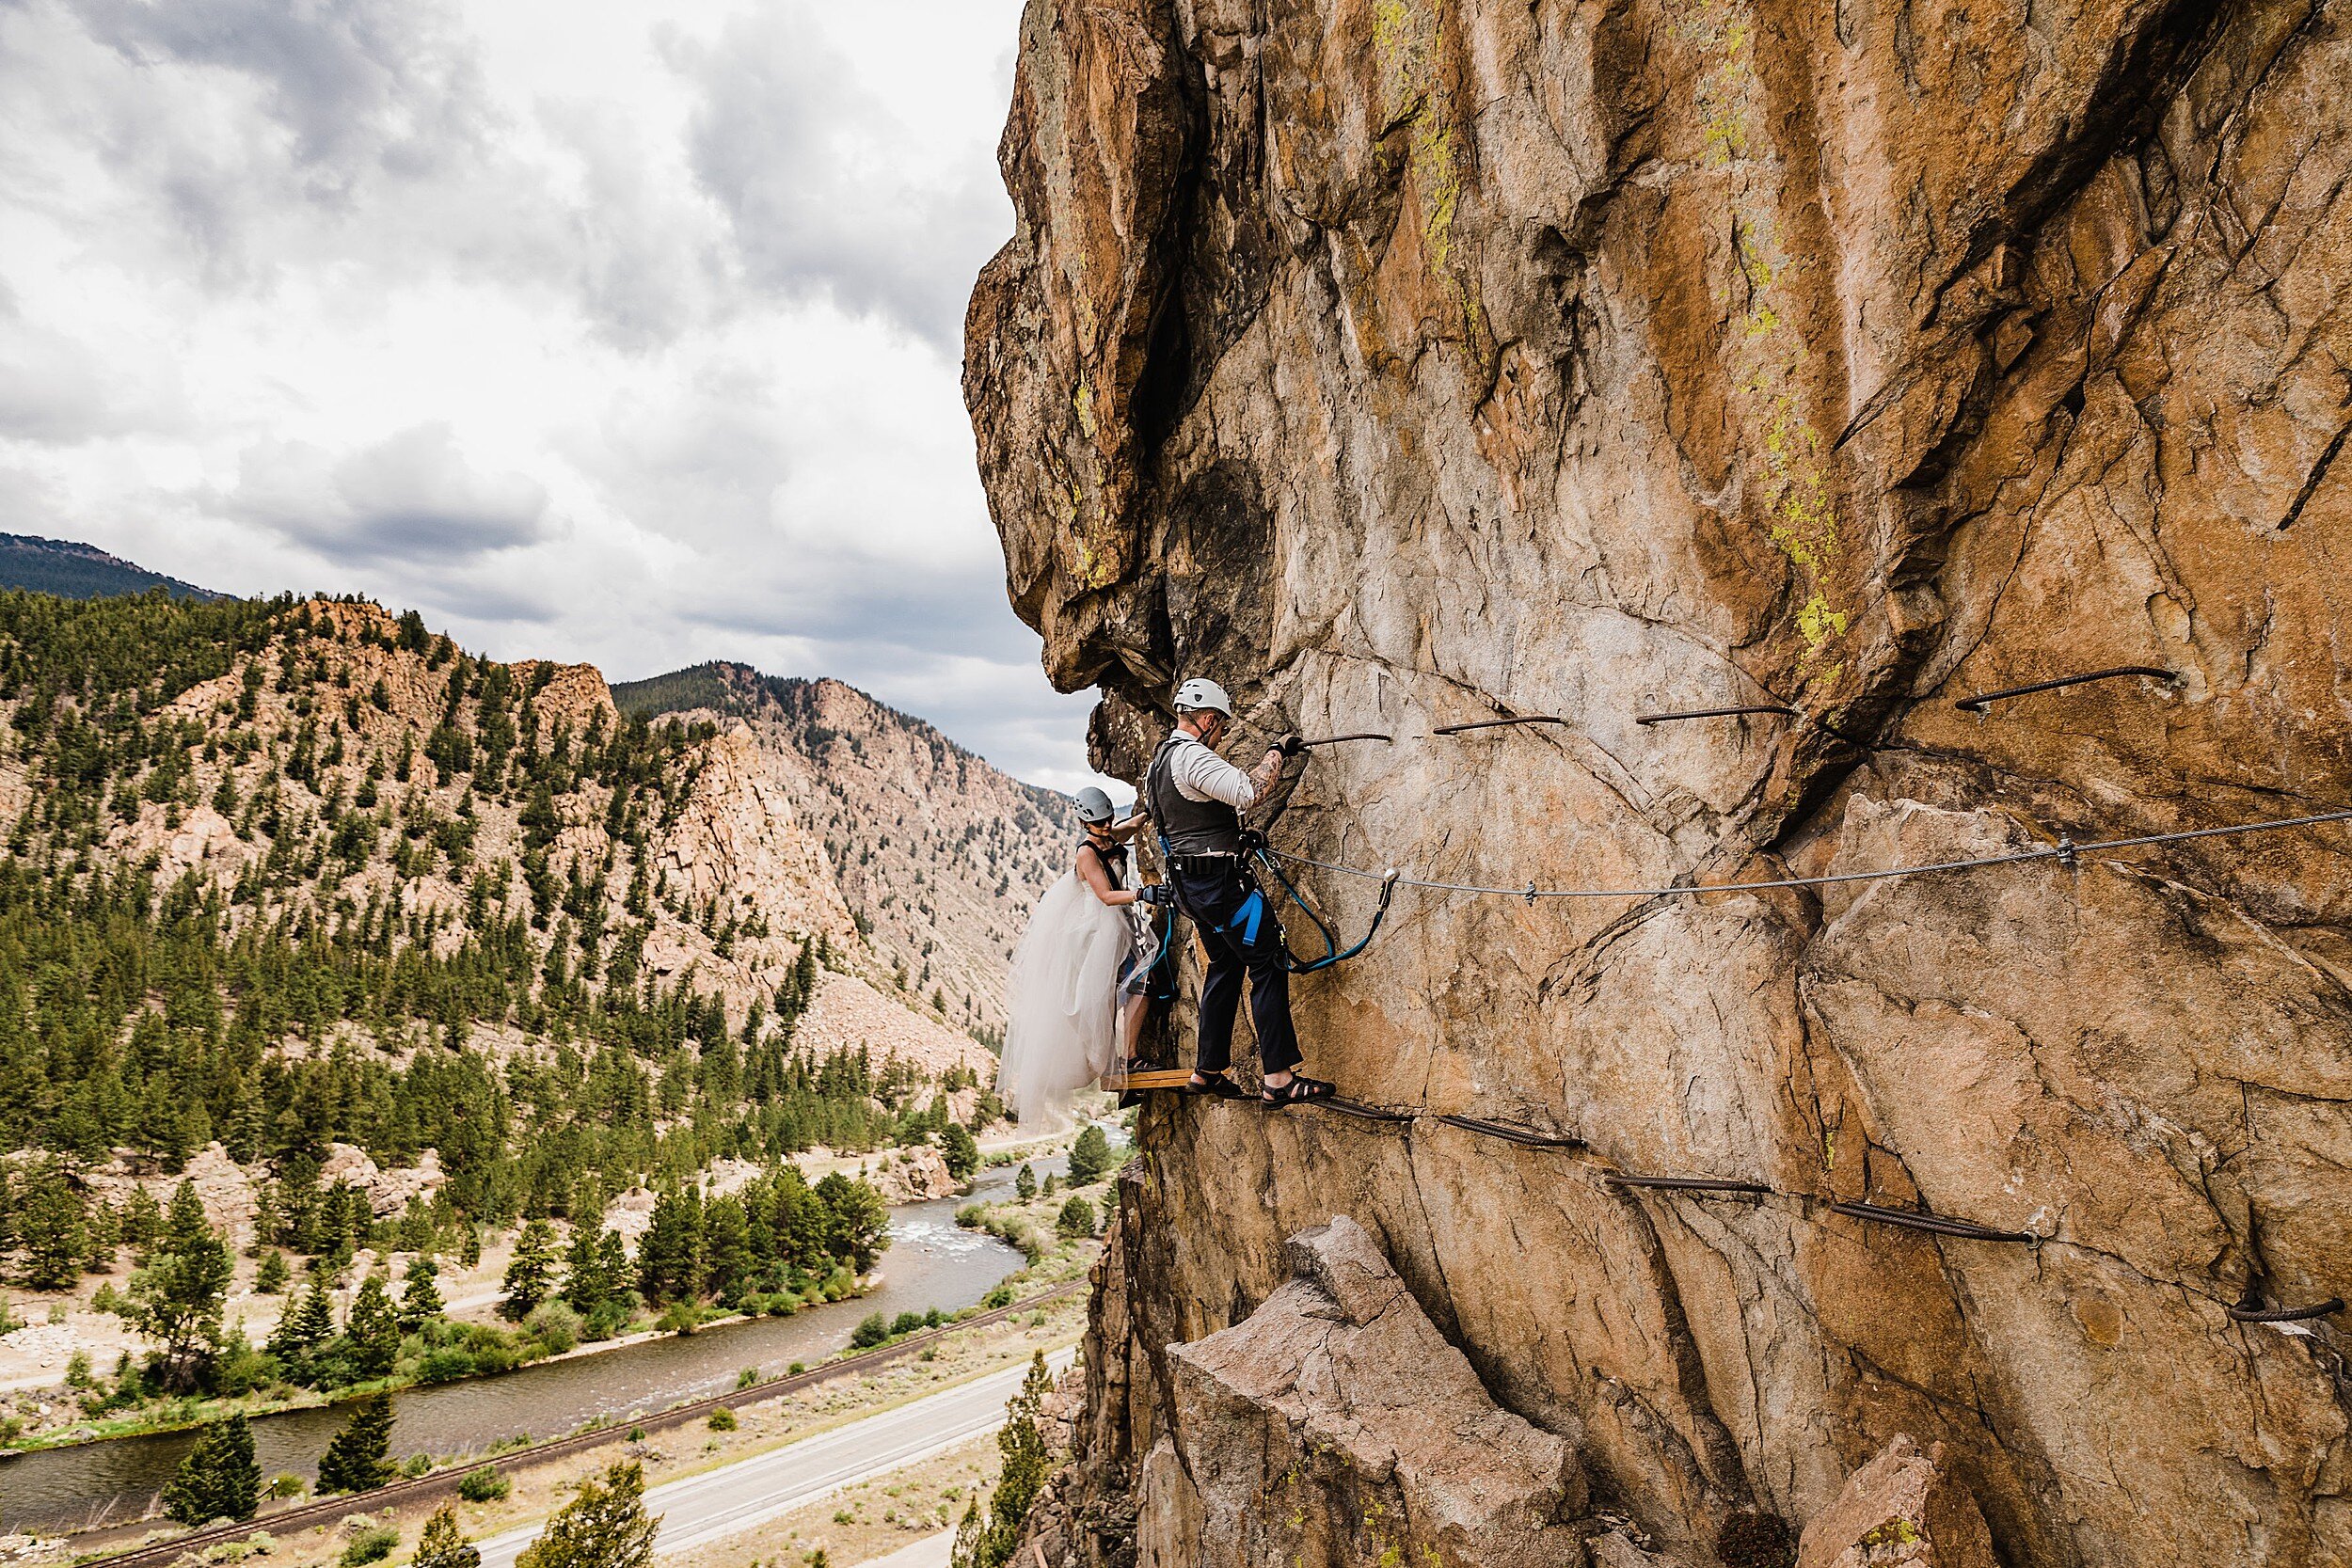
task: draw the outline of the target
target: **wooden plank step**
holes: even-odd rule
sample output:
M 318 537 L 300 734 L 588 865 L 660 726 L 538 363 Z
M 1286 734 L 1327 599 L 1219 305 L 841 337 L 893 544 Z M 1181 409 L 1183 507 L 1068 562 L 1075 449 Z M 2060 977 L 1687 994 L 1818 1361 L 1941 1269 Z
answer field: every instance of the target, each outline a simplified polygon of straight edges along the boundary
M 1134 1090 L 1152 1090 L 1181 1089 L 1190 1079 L 1190 1069 L 1181 1068 L 1135 1073 L 1123 1076 L 1115 1072 L 1104 1075 L 1100 1081 L 1100 1087 L 1114 1092 L 1124 1092 Z

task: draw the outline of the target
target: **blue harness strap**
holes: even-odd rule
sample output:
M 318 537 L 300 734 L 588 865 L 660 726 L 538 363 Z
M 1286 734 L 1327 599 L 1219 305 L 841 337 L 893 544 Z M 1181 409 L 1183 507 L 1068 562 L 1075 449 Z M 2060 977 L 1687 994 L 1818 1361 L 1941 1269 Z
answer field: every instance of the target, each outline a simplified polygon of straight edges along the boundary
M 1255 946 L 1266 907 L 1263 893 L 1253 890 L 1239 907 L 1232 920 L 1226 923 L 1225 930 L 1241 930 L 1241 941 L 1244 946 Z

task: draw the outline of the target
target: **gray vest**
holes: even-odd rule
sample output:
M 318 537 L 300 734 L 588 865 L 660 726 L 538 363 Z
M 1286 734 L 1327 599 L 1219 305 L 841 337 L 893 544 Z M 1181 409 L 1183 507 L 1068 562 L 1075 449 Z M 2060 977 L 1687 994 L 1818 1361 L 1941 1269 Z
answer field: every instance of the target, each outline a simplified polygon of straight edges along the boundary
M 1160 746 L 1147 772 L 1145 793 L 1159 834 L 1168 853 L 1177 856 L 1238 854 L 1242 846 L 1242 820 L 1234 808 L 1218 800 L 1191 800 L 1175 784 L 1169 761 L 1171 749 L 1184 737 L 1174 733 Z

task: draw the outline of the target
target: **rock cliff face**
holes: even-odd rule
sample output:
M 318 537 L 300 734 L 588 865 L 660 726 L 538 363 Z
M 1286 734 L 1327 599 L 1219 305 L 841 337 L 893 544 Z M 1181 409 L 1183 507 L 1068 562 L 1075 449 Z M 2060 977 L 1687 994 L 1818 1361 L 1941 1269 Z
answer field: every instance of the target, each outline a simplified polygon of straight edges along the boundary
M 1316 857 L 1486 886 L 1636 887 L 1818 876 L 2319 812 L 2352 804 L 2344 570 L 2352 500 L 2352 3 L 2038 0 L 1771 6 L 1729 0 L 1030 0 L 1003 157 L 1019 225 L 972 301 L 965 385 L 1013 594 L 1062 686 L 1100 685 L 1097 761 L 1133 776 L 1180 673 L 1214 673 L 1237 692 L 1248 731 L 1381 731 L 1396 739 L 1316 752 L 1278 838 Z M 1406 1128 L 1190 1101 L 1148 1110 L 1099 1309 L 1083 1442 L 1103 1520 L 1167 1505 L 1159 1441 L 1186 1442 L 1172 1352 L 1240 1323 L 1288 1278 L 1283 1239 L 1343 1213 L 1362 1225 L 1502 1409 L 1574 1443 L 1595 1507 L 1629 1516 L 1659 1552 L 1701 1564 L 1734 1517 L 1816 1518 L 1899 1435 L 1973 1498 L 2010 1564 L 2322 1563 L 2352 1560 L 2343 1316 L 2281 1328 L 2233 1321 L 2226 1308 L 2352 1297 L 2352 838 L 2328 825 L 1899 879 L 1741 894 L 1542 901 L 1410 890 L 1366 957 L 1295 988 L 1311 1068 L 1361 1100 L 1574 1134 L 1586 1151 L 1523 1148 L 1423 1119 Z M 2046 1237 L 2039 1247 L 1928 1236 L 1828 1212 L 1856 1198 Z M 1743 1201 L 1613 1187 L 1604 1168 L 1746 1179 L 1795 1196 Z M 2119 677 L 1956 711 L 1968 693 L 2134 664 L 2174 678 Z M 1372 884 L 1309 874 L 1344 926 L 1361 927 Z M 1536 715 L 1559 721 L 1436 736 L 1438 725 Z M 1644 715 L 1737 706 L 1794 710 L 1642 724 Z

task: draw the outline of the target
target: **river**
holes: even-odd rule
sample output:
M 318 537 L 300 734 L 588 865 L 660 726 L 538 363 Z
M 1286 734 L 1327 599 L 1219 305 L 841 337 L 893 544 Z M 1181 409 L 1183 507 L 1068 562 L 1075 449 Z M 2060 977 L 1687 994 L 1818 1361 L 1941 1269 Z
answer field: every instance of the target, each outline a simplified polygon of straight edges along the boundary
M 954 1213 L 965 1202 L 1009 1196 L 1016 1165 L 984 1169 L 969 1196 L 894 1208 L 879 1287 L 862 1298 L 808 1307 L 787 1319 L 764 1318 L 518 1370 L 505 1375 L 397 1392 L 393 1456 L 423 1452 L 445 1458 L 481 1452 L 501 1438 L 559 1436 L 599 1416 L 616 1421 L 732 1388 L 744 1367 L 776 1377 L 797 1360 L 814 1365 L 847 1347 L 854 1325 L 867 1314 L 970 1307 L 1024 1260 L 1016 1250 L 982 1233 L 956 1228 Z M 0 1518 L 8 1530 L 49 1533 L 138 1515 L 161 1491 L 197 1434 L 183 1432 L 13 1454 L 0 1461 Z M 346 1418 L 345 1410 L 326 1405 L 254 1419 L 256 1458 L 264 1477 L 290 1471 L 310 1480 L 326 1443 Z M 1066 1156 L 1032 1161 L 1039 1178 L 1066 1171 Z

